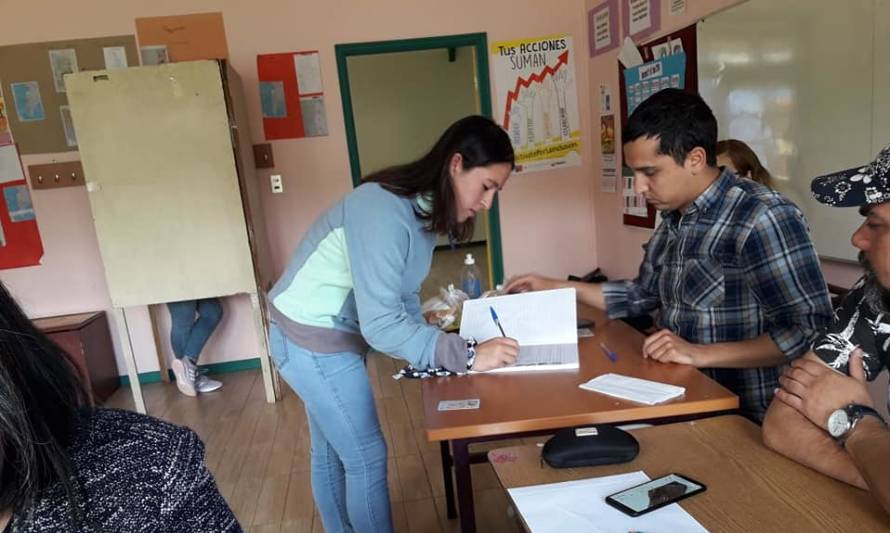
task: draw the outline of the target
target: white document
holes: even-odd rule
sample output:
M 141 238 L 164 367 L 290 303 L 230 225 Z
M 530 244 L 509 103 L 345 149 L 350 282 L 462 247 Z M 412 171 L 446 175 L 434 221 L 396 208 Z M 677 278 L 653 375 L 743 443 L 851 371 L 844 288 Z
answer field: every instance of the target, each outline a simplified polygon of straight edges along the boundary
M 632 68 L 643 64 L 643 59 L 633 40 L 629 36 L 625 36 L 623 43 L 618 56 L 619 61 L 627 68 Z
M 23 180 L 25 179 L 15 143 L 10 145 L 0 146 L 0 183 L 4 183 Z
M 502 334 L 491 314 L 491 309 L 495 310 L 505 336 L 515 339 L 520 343 L 520 352 L 517 362 L 513 365 L 492 371 L 547 370 L 578 369 L 578 364 L 576 292 L 574 288 L 532 292 L 465 301 L 463 305 L 460 334 L 464 338 L 473 337 L 480 343 Z
M 649 29 L 652 25 L 651 8 L 650 0 L 627 0 L 629 4 L 629 31 L 631 36 Z
M 616 374 L 610 373 L 598 376 L 578 386 L 583 389 L 619 398 L 649 405 L 659 404 L 684 395 L 686 388 L 678 386 Z
M 630 531 L 639 531 L 649 533 L 707 533 L 706 529 L 678 504 L 673 504 L 637 517 L 630 517 L 605 503 L 605 497 L 625 489 L 644 483 L 650 479 L 643 471 L 633 473 L 511 489 L 507 490 L 532 533 L 568 533 L 573 532 L 596 533 L 626 533 Z
M 117 46 L 113 47 L 103 47 L 103 52 L 105 67 L 107 70 L 127 68 L 128 64 L 125 47 L 121 46 Z
M 294 61 L 297 74 L 298 89 L 300 95 L 314 94 L 323 92 L 320 69 L 319 56 L 318 52 L 306 54 L 294 54 Z

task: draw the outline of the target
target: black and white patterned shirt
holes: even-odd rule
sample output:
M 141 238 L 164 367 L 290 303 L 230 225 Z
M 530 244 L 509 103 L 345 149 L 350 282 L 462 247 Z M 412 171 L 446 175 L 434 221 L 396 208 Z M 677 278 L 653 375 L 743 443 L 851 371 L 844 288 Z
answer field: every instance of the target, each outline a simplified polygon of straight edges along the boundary
M 90 409 L 84 411 L 71 444 L 68 448 L 81 501 L 79 510 L 83 520 L 76 526 L 71 525 L 72 508 L 60 484 L 51 487 L 31 509 L 16 509 L 8 530 L 12 533 L 30 533 L 183 532 L 217 532 L 234 533 L 242 531 L 234 515 L 219 492 L 213 477 L 204 464 L 204 447 L 199 437 L 192 430 L 132 412 L 108 409 Z
M 861 279 L 851 290 L 836 310 L 832 323 L 826 330 L 819 334 L 813 343 L 812 350 L 818 357 L 831 367 L 845 374 L 849 374 L 849 357 L 857 346 L 862 350 L 864 367 L 868 381 L 873 381 L 883 369 L 890 367 L 890 314 L 875 312 L 864 300 L 864 283 Z M 890 408 L 890 389 L 888 389 L 888 408 Z

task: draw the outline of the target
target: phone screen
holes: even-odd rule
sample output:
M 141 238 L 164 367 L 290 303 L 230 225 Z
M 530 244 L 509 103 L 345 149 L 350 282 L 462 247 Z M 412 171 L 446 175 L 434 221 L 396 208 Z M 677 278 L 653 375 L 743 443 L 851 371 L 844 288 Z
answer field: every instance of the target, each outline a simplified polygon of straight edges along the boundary
M 702 491 L 706 488 L 698 483 L 677 474 L 671 474 L 606 497 L 611 500 L 630 510 L 635 515 L 660 507 Z

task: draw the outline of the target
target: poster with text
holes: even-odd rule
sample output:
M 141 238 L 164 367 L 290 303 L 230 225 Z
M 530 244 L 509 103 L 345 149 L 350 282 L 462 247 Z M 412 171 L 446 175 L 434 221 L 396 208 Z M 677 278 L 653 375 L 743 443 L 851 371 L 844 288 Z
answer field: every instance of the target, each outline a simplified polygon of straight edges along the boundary
M 516 155 L 516 172 L 520 173 L 579 165 L 581 160 L 580 126 L 574 64 L 574 51 L 572 37 L 567 34 L 547 37 L 493 43 L 491 50 L 495 75 L 497 116 L 510 136 Z

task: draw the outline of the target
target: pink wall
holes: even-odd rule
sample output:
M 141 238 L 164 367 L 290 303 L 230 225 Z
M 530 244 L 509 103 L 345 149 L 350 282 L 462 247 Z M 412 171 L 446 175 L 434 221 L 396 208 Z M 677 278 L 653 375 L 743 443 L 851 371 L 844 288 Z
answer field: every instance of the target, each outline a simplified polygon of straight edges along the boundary
M 283 174 L 285 193 L 273 196 L 264 186 L 264 203 L 274 262 L 280 272 L 298 240 L 318 214 L 352 188 L 334 53 L 334 44 L 487 31 L 489 42 L 562 33 L 573 34 L 578 57 L 575 62 L 584 151 L 580 167 L 513 177 L 501 199 L 501 221 L 506 274 L 535 270 L 552 275 L 585 272 L 597 264 L 597 237 L 601 230 L 594 231 L 594 170 L 591 159 L 589 65 L 586 59 L 586 24 L 583 0 L 567 0 L 554 5 L 528 0 L 379 1 L 373 2 L 288 2 L 277 0 L 255 4 L 233 0 L 214 2 L 160 0 L 150 3 L 124 3 L 108 0 L 88 0 L 72 3 L 38 0 L 8 4 L 3 15 L 8 22 L 0 36 L 0 45 L 135 33 L 133 18 L 219 10 L 224 14 L 231 63 L 242 79 L 248 101 L 252 142 L 263 142 L 256 77 L 255 56 L 260 53 L 320 49 L 330 135 L 326 137 L 272 142 L 277 167 L 273 172 Z M 34 192 L 35 209 L 47 252 L 41 266 L 0 272 L 0 277 L 22 302 L 31 317 L 109 308 L 110 304 L 85 190 L 75 189 Z M 225 302 L 227 317 L 205 351 L 204 360 L 211 363 L 253 357 L 256 347 L 247 299 L 241 296 Z M 133 309 L 131 329 L 140 372 L 155 370 L 154 346 L 145 308 Z M 77 158 L 76 154 L 28 156 L 24 164 Z M 257 178 L 265 184 L 271 171 L 260 171 Z

